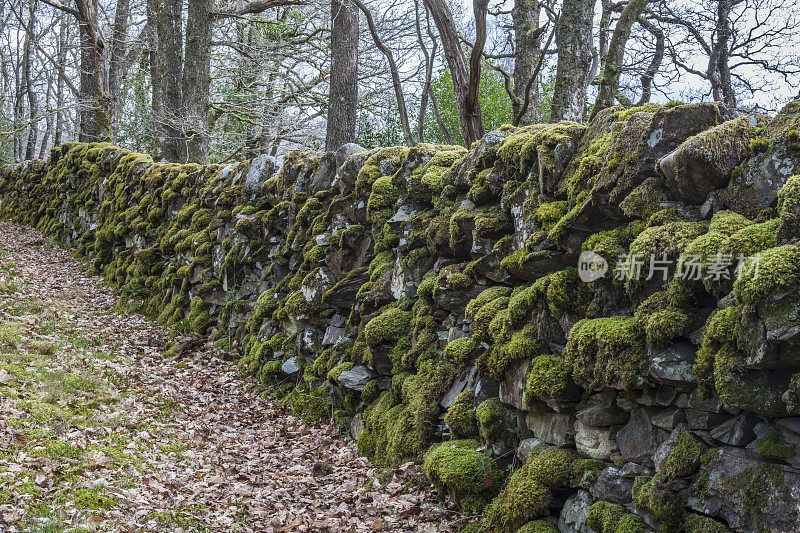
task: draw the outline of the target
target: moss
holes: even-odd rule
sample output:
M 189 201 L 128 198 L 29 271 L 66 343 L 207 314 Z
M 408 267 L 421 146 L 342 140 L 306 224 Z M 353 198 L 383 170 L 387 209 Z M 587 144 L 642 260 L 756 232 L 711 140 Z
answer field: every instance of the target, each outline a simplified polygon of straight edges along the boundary
M 573 453 L 563 449 L 547 448 L 542 446 L 531 451 L 525 464 L 513 472 L 509 479 L 506 487 L 492 502 L 486 509 L 484 526 L 490 531 L 500 533 L 512 533 L 525 524 L 544 515 L 553 499 L 552 491 L 581 486 L 588 471 L 600 469 L 601 462 L 580 459 Z
M 474 405 L 475 397 L 474 390 L 466 390 L 457 396 L 453 404 L 449 407 L 444 419 L 445 422 L 451 430 L 453 438 L 474 438 L 478 436 L 478 428 Z
M 365 328 L 365 337 L 368 344 L 372 347 L 376 346 L 382 342 L 395 342 L 404 336 L 408 335 L 412 316 L 410 312 L 396 308 L 392 308 L 385 311 L 368 322 Z
M 684 523 L 684 531 L 687 533 L 730 533 L 731 530 L 726 526 L 710 517 L 693 513 L 687 513 Z
M 680 433 L 677 444 L 661 465 L 660 471 L 664 472 L 668 478 L 672 479 L 691 476 L 696 472 L 700 464 L 700 458 L 704 450 L 702 443 L 689 433 L 684 431 Z
M 656 347 L 665 347 L 672 343 L 676 338 L 688 334 L 691 323 L 691 318 L 686 309 L 676 304 L 667 291 L 661 291 L 653 294 L 638 306 L 634 314 L 635 321 L 637 328 L 645 331 L 647 343 Z
M 626 316 L 618 316 L 582 320 L 575 324 L 570 331 L 565 352 L 567 364 L 573 368 L 573 377 L 576 383 L 586 389 L 591 389 L 598 385 L 620 388 L 633 387 L 646 372 L 649 362 L 646 353 L 642 332 L 636 328 L 635 318 Z
M 800 283 L 800 247 L 789 245 L 785 245 L 766 250 L 757 255 L 754 259 L 746 263 L 734 284 L 734 292 L 738 302 L 753 305 L 765 300 L 771 296 L 789 290 L 796 290 Z
M 204 335 L 211 324 L 211 317 L 208 312 L 210 305 L 206 304 L 200 297 L 196 297 L 191 300 L 190 311 L 188 317 L 189 324 L 192 331 Z
M 431 277 L 423 280 L 419 285 L 417 289 L 417 296 L 422 298 L 426 298 L 432 300 L 434 295 L 434 290 L 435 290 L 437 281 L 435 277 Z
M 373 184 L 371 193 L 367 205 L 369 214 L 378 211 L 394 206 L 399 197 L 400 192 L 398 188 L 394 186 L 391 177 L 379 177 Z
M 544 230 L 549 231 L 568 211 L 568 201 L 556 201 L 552 202 L 539 204 L 534 213 L 534 218 Z
M 446 278 L 447 285 L 451 288 L 458 290 L 468 290 L 473 283 L 470 277 L 462 273 L 458 272 L 454 272 Z
M 780 432 L 776 430 L 763 437 L 756 440 L 755 447 L 757 453 L 764 459 L 775 461 L 785 461 L 796 456 L 796 450 L 791 446 L 786 444 L 782 441 Z
M 644 521 L 637 516 L 627 512 L 624 507 L 618 504 L 603 501 L 599 501 L 591 505 L 588 510 L 587 519 L 587 524 L 595 533 L 645 533 L 648 529 Z
M 572 382 L 571 376 L 572 370 L 563 357 L 555 355 L 541 355 L 533 359 L 526 381 L 525 396 L 525 401 L 529 403 L 535 398 L 546 399 L 559 397 L 568 387 Z
M 460 366 L 467 362 L 475 351 L 477 347 L 477 342 L 471 337 L 464 337 L 455 339 L 447 344 L 444 350 L 444 355 L 450 360 Z
M 490 495 L 498 490 L 502 483 L 504 475 L 487 452 L 478 451 L 478 443 L 473 440 L 456 440 L 434 445 L 425 455 L 423 468 L 426 475 L 433 484 L 441 489 L 447 490 L 457 502 L 461 502 L 471 496 L 479 495 Z
M 506 411 L 499 399 L 495 397 L 484 401 L 476 408 L 476 414 L 480 436 L 483 441 L 490 442 L 494 442 L 500 439 L 506 431 L 506 424 L 505 419 L 506 415 Z
M 515 533 L 559 533 L 559 527 L 552 522 L 545 520 L 536 520 L 527 523 L 518 529 Z
M 331 413 L 330 409 L 331 401 L 330 397 L 324 387 L 321 386 L 315 389 L 309 391 L 304 386 L 297 386 L 283 398 L 282 403 L 291 407 L 294 412 L 303 419 L 311 422 L 329 418 Z
M 336 383 L 343 372 L 351 370 L 355 365 L 353 362 L 342 362 L 334 367 L 327 373 L 326 378 L 330 381 Z
M 492 336 L 496 341 L 489 354 L 478 361 L 478 368 L 490 372 L 497 380 L 502 380 L 513 362 L 533 357 L 541 350 L 537 339 L 536 328 L 535 324 L 528 324 L 520 330 L 514 331 L 506 341 L 498 340 L 507 336 L 500 332 L 493 332 Z M 499 312 L 495 317 L 504 318 Z
M 673 487 L 674 482 L 666 482 L 661 473 L 651 477 L 647 476 L 641 476 L 637 478 L 632 490 L 635 504 L 637 509 L 648 513 L 660 524 L 659 531 L 666 533 L 679 530 L 684 518 L 684 502 Z

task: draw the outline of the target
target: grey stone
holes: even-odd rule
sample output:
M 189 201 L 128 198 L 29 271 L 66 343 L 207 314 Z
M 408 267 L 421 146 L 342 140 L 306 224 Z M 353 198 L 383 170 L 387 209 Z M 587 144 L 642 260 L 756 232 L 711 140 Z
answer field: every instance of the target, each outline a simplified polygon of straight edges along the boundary
M 488 399 L 499 396 L 499 385 L 493 377 L 487 374 L 480 374 L 475 385 L 476 403 L 479 404 Z
M 711 431 L 711 436 L 716 440 L 725 444 L 733 446 L 745 446 L 755 439 L 754 427 L 758 422 L 758 418 L 750 412 L 744 412 L 730 419 L 715 427 Z
M 693 510 L 722 519 L 735 531 L 764 531 L 781 532 L 800 531 L 800 473 L 787 466 L 765 461 L 746 449 L 725 446 L 720 449 L 712 460 L 701 467 L 698 479 L 707 479 L 709 483 L 695 484 L 687 504 Z
M 543 441 L 537 438 L 527 438 L 522 440 L 521 440 L 516 450 L 516 456 L 520 463 L 520 464 L 524 464 L 529 456 L 531 451 L 536 448 L 545 445 Z
M 322 343 L 323 346 L 328 346 L 336 344 L 336 342 L 346 334 L 346 329 L 344 328 L 334 326 L 330 326 L 326 328 Z
M 365 366 L 361 365 L 356 365 L 351 369 L 341 373 L 338 379 L 340 385 L 346 388 L 358 391 L 362 391 L 372 379 L 376 378 L 377 374 Z
M 559 517 L 559 522 L 558 526 L 561 533 L 588 533 L 591 531 L 587 525 L 588 509 L 592 502 L 592 496 L 586 491 L 581 490 L 567 499 L 562 508 Z
M 575 437 L 574 437 L 576 449 L 583 455 L 595 459 L 606 461 L 610 460 L 613 450 L 614 452 L 615 446 L 614 434 L 617 428 L 611 427 L 595 427 L 585 424 L 579 420 L 575 422 Z
M 685 415 L 682 410 L 675 408 L 668 408 L 654 414 L 651 418 L 652 424 L 664 430 L 671 431 L 681 422 L 685 421 Z
M 656 438 L 655 431 L 646 411 L 643 407 L 632 409 L 630 421 L 617 434 L 617 443 L 623 460 L 628 461 L 641 462 L 649 457 L 656 445 Z
M 695 386 L 697 382 L 691 370 L 695 359 L 695 350 L 693 346 L 687 343 L 677 343 L 650 356 L 651 363 L 649 371 L 651 377 L 659 382 L 689 390 Z
M 528 428 L 535 436 L 550 445 L 561 447 L 572 443 L 575 435 L 574 420 L 572 416 L 559 413 L 539 411 L 532 411 L 527 413 L 525 420 Z
M 718 413 L 722 411 L 722 405 L 719 399 L 717 397 L 706 399 L 700 396 L 696 390 L 689 396 L 688 407 L 697 410 Z
M 440 405 L 445 409 L 449 408 L 453 403 L 458 395 L 467 390 L 474 387 L 477 372 L 475 367 L 473 366 L 461 371 L 454 381 L 450 388 L 444 395 L 440 401 Z
M 252 194 L 260 193 L 262 184 L 273 175 L 277 167 L 275 159 L 267 154 L 261 154 L 251 161 L 245 180 L 245 192 Z
M 354 154 L 365 151 L 365 148 L 355 143 L 346 143 L 337 149 L 335 153 L 336 163 L 337 169 L 341 167 L 345 163 L 348 158 Z
M 514 362 L 506 373 L 506 378 L 499 384 L 499 397 L 502 402 L 523 411 L 529 411 L 529 405 L 524 401 L 523 397 L 527 379 L 527 375 L 530 362 L 529 358 L 524 360 Z
M 607 405 L 596 403 L 579 410 L 576 414 L 576 418 L 586 425 L 598 427 L 623 424 L 627 422 L 630 415 L 615 405 Z
M 722 413 L 716 413 L 688 408 L 685 410 L 687 422 L 690 429 L 695 430 L 709 430 L 713 427 L 715 427 L 727 419 L 729 415 Z
M 681 424 L 670 433 L 668 438 L 657 448 L 653 455 L 653 460 L 656 470 L 660 470 L 661 465 L 678 444 L 681 435 L 689 432 L 685 424 Z M 699 455 L 695 459 L 695 464 L 693 464 L 686 467 L 693 472 L 700 466 L 700 459 Z
M 608 466 L 600 474 L 594 486 L 592 487 L 591 492 L 596 499 L 624 505 L 632 502 L 632 488 L 634 483 L 633 479 L 623 476 L 622 469 L 615 466 Z
M 365 428 L 365 425 L 360 413 L 359 413 L 351 418 L 350 423 L 350 434 L 353 439 L 357 441 L 360 436 L 363 432 Z
M 282 372 L 288 375 L 293 375 L 299 372 L 301 367 L 301 359 L 299 356 L 295 356 L 288 359 L 282 364 L 281 368 Z

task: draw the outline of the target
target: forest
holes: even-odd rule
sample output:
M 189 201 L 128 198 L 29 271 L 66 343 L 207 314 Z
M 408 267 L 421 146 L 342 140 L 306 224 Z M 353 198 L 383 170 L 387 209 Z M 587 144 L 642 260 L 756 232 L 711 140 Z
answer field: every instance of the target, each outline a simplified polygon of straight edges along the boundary
M 793 0 L 641 0 L 637 1 L 485 0 L 338 0 L 315 2 L 308 0 L 4 0 L 0 5 L 0 162 L 44 157 L 52 147 L 68 141 L 106 141 L 171 162 L 224 162 L 248 159 L 262 153 L 274 156 L 296 149 L 321 150 L 353 142 L 365 147 L 426 143 L 467 145 L 505 124 L 522 125 L 563 120 L 580 122 L 615 104 L 716 101 L 739 113 L 774 110 L 796 93 L 799 68 L 798 12 Z

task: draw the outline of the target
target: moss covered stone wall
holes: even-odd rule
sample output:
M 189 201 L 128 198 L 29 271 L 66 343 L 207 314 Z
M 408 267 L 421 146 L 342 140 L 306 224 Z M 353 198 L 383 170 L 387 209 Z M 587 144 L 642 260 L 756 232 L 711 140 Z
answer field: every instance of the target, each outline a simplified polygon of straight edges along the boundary
M 590 124 L 560 123 L 494 131 L 471 148 L 425 145 L 364 150 L 352 144 L 328 154 L 293 153 L 278 162 L 266 156 L 228 166 L 155 163 L 150 158 L 106 144 L 64 144 L 47 159 L 0 168 L 0 213 L 75 247 L 122 295 L 122 303 L 188 335 L 210 335 L 271 393 L 308 419 L 333 418 L 349 429 L 363 453 L 382 466 L 420 461 L 432 482 L 480 520 L 486 531 L 707 531 L 798 530 L 800 517 L 796 494 L 800 489 L 800 378 L 800 180 L 799 101 L 774 116 L 731 117 L 717 104 L 677 105 L 606 109 Z M 580 280 L 578 255 L 589 250 L 609 262 L 608 274 L 590 283 Z M 646 280 L 648 260 L 664 256 L 685 261 Z M 675 273 L 695 266 L 719 273 L 716 277 L 682 278 Z M 759 268 L 736 268 L 738 256 L 758 257 Z M 636 260 L 645 257 L 644 276 L 635 280 Z M 720 258 L 734 258 L 720 269 Z

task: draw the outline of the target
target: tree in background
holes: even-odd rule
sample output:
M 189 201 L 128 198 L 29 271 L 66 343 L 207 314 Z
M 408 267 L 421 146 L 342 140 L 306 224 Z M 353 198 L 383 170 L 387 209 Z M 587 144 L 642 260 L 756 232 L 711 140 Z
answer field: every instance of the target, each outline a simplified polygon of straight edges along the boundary
M 343 144 L 355 141 L 358 98 L 358 39 L 359 33 L 357 8 L 352 0 L 331 0 L 331 45 L 330 49 L 331 65 L 327 120 L 327 131 L 325 139 L 325 150 L 335 150 Z
M 556 35 L 558 54 L 555 83 L 551 109 L 550 122 L 565 120 L 580 122 L 584 120 L 587 111 L 586 90 L 592 77 L 593 48 L 592 32 L 595 0 L 563 0 Z

